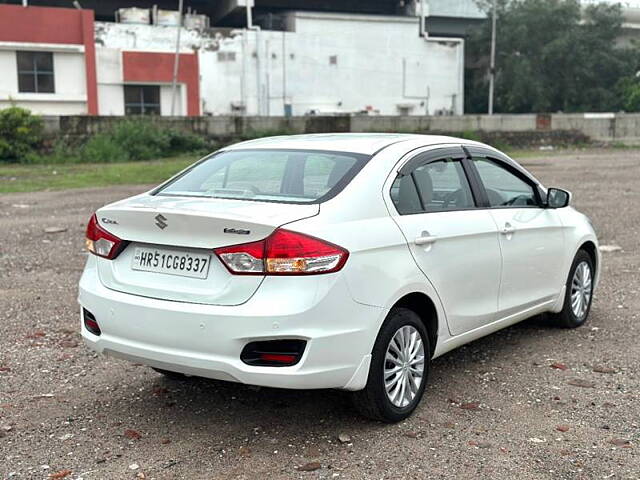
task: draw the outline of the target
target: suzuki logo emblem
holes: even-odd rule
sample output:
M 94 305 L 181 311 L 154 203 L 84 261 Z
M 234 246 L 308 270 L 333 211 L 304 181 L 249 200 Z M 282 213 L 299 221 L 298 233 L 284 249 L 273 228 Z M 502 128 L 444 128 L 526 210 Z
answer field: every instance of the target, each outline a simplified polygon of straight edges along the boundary
M 157 227 L 163 230 L 164 229 L 168 226 L 167 221 L 167 220 L 162 214 L 158 214 L 158 215 L 154 217 L 156 221 L 156 223 L 155 223 Z

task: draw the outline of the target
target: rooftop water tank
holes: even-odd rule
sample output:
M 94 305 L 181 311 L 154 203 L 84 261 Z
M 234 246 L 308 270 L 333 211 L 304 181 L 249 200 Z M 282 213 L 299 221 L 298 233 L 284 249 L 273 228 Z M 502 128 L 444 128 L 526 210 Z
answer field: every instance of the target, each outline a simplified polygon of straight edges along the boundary
M 131 7 L 129 8 L 122 8 L 117 10 L 117 18 L 120 23 L 133 24 L 150 24 L 150 10 L 141 8 Z
M 157 11 L 155 24 L 161 26 L 178 26 L 180 23 L 180 12 L 178 11 L 158 9 Z
M 184 24 L 185 28 L 189 29 L 193 29 L 202 30 L 209 27 L 209 20 L 208 16 L 201 14 L 187 13 L 184 17 Z

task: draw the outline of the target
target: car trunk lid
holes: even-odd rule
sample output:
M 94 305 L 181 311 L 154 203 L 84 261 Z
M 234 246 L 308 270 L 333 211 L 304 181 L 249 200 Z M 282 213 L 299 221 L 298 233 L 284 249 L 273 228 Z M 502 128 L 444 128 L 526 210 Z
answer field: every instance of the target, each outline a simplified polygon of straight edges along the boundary
M 151 195 L 146 194 L 100 208 L 96 214 L 99 226 L 130 243 L 115 260 L 98 259 L 99 278 L 107 288 L 126 293 L 167 300 L 217 305 L 236 305 L 246 302 L 258 288 L 263 278 L 259 275 L 232 275 L 213 252 L 214 248 L 256 241 L 267 237 L 278 227 L 291 222 L 316 215 L 319 211 L 318 204 L 291 204 L 238 200 Z M 195 275 L 180 269 L 160 269 L 166 257 L 179 267 L 183 257 L 187 262 L 208 259 L 205 273 L 204 268 Z M 155 254 L 157 265 L 147 264 L 140 265 L 140 256 Z

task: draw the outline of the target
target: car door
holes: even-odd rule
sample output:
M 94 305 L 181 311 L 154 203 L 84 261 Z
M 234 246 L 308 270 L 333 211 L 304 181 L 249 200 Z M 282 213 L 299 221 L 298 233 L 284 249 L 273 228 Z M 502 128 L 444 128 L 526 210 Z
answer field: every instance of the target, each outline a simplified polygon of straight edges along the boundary
M 448 147 L 425 151 L 415 156 L 402 165 L 390 188 L 391 212 L 393 218 L 403 232 L 416 263 L 436 290 L 444 307 L 451 335 L 458 335 L 474 329 L 492 321 L 496 318 L 501 268 L 501 258 L 496 224 L 488 210 L 477 208 L 477 194 L 472 190 L 467 174 L 469 167 L 462 147 Z
M 499 238 L 503 261 L 499 302 L 499 313 L 502 318 L 521 312 L 546 302 L 554 301 L 558 294 L 564 281 L 565 272 L 560 268 L 564 263 L 564 241 L 563 226 L 556 210 L 544 208 L 539 186 L 535 180 L 515 166 L 508 158 L 502 157 L 493 152 L 477 148 L 470 150 L 473 167 L 482 187 L 484 199 L 500 233 Z

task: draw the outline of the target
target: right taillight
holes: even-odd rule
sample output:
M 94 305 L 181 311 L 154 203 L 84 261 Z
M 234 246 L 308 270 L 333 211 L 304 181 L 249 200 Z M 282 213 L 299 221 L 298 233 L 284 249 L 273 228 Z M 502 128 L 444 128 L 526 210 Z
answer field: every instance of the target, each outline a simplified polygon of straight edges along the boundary
M 86 246 L 89 251 L 94 254 L 107 259 L 114 259 L 122 250 L 125 244 L 121 239 L 102 228 L 98 223 L 97 217 L 94 213 L 88 222 L 86 233 Z
M 349 253 L 346 249 L 314 237 L 283 229 L 278 229 L 267 238 L 260 241 L 215 249 L 215 252 L 230 272 L 234 274 L 273 275 L 304 275 L 329 273 L 339 271 L 344 265 L 347 260 Z

